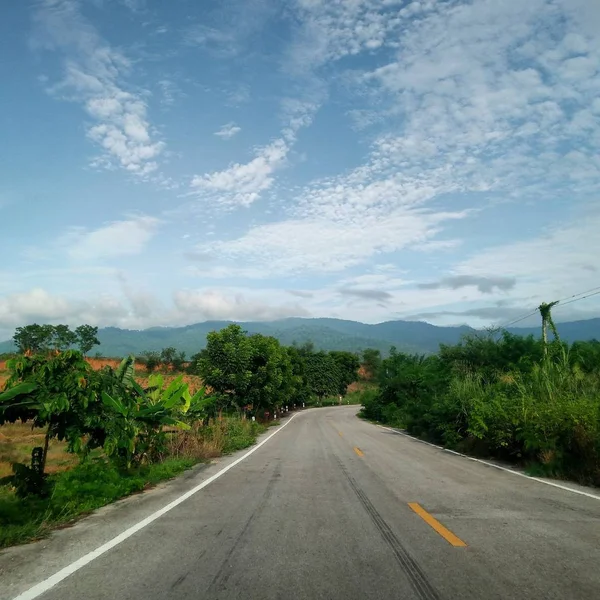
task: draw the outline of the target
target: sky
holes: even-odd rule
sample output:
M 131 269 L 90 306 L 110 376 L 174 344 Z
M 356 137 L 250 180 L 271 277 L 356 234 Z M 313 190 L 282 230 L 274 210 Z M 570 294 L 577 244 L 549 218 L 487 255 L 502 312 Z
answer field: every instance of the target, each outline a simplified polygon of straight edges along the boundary
M 334 317 L 371 323 L 401 319 L 481 327 L 506 324 L 534 311 L 541 302 L 565 299 L 600 286 L 600 2 L 595 0 L 182 0 L 8 0 L 0 5 L 0 302 L 0 339 L 10 337 L 15 327 L 38 321 L 131 328 L 183 325 L 206 320 L 270 320 L 291 317 Z M 600 317 L 600 294 L 555 308 L 555 321 Z M 537 325 L 537 314 L 518 324 Z

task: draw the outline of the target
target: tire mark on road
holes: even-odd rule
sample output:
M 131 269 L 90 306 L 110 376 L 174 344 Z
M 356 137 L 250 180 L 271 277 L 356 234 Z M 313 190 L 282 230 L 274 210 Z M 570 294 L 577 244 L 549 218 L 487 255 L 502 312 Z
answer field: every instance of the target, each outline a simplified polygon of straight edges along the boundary
M 417 562 L 413 559 L 386 522 L 347 470 L 340 460 L 336 457 L 341 470 L 349 481 L 350 485 L 382 536 L 390 547 L 396 559 L 404 571 L 417 595 L 420 600 L 440 600 L 440 597 L 429 581 Z
M 263 511 L 272 494 L 274 485 L 281 476 L 281 463 L 277 462 L 261 500 L 246 522 L 244 526 L 233 542 L 231 548 L 227 553 L 218 571 L 211 582 L 207 590 L 207 594 L 213 588 L 218 587 L 219 591 L 225 589 L 227 582 L 233 573 L 232 569 L 227 570 L 230 565 L 230 560 L 233 554 L 238 548 L 239 543 L 248 530 L 255 517 Z

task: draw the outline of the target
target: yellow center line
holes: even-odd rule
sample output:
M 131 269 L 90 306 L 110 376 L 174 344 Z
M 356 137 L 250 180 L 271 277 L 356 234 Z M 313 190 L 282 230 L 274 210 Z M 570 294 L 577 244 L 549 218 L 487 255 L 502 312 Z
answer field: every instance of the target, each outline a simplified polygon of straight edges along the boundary
M 418 515 L 440 535 L 454 547 L 465 547 L 468 545 L 444 526 L 417 503 L 409 503 L 408 506 Z
M 364 455 L 364 453 L 357 447 L 355 447 L 353 448 L 355 452 L 359 457 L 363 457 Z

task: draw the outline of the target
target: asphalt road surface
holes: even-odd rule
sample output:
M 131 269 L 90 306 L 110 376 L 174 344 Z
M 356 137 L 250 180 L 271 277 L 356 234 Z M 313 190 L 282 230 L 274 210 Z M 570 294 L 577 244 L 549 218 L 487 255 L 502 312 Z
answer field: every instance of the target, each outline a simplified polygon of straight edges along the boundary
M 355 406 L 305 410 L 263 436 L 278 432 L 243 461 L 244 451 L 155 490 L 109 507 L 46 540 L 0 553 L 0 598 L 43 598 L 47 600 L 278 599 L 424 599 L 600 599 L 600 499 L 553 487 L 468 460 L 357 419 Z M 88 554 L 155 512 L 229 466 L 228 471 L 98 556 Z M 26 590 L 41 582 L 28 596 Z M 86 554 L 84 564 L 74 562 Z

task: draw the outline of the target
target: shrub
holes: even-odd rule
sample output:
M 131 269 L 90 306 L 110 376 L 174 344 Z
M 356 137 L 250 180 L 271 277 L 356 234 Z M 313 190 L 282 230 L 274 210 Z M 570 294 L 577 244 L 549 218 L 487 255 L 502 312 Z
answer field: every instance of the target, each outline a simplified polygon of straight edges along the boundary
M 405 428 L 412 434 L 467 451 L 535 465 L 547 473 L 567 475 L 588 483 L 600 484 L 600 364 L 595 364 L 599 343 L 577 343 L 572 350 L 558 342 L 551 343 L 547 358 L 538 340 L 505 334 L 499 337 L 470 338 L 455 346 L 442 346 L 438 357 L 409 356 L 393 352 L 380 366 L 379 393 L 363 398 L 362 416 Z M 585 357 L 585 368 L 579 365 L 580 357 Z

